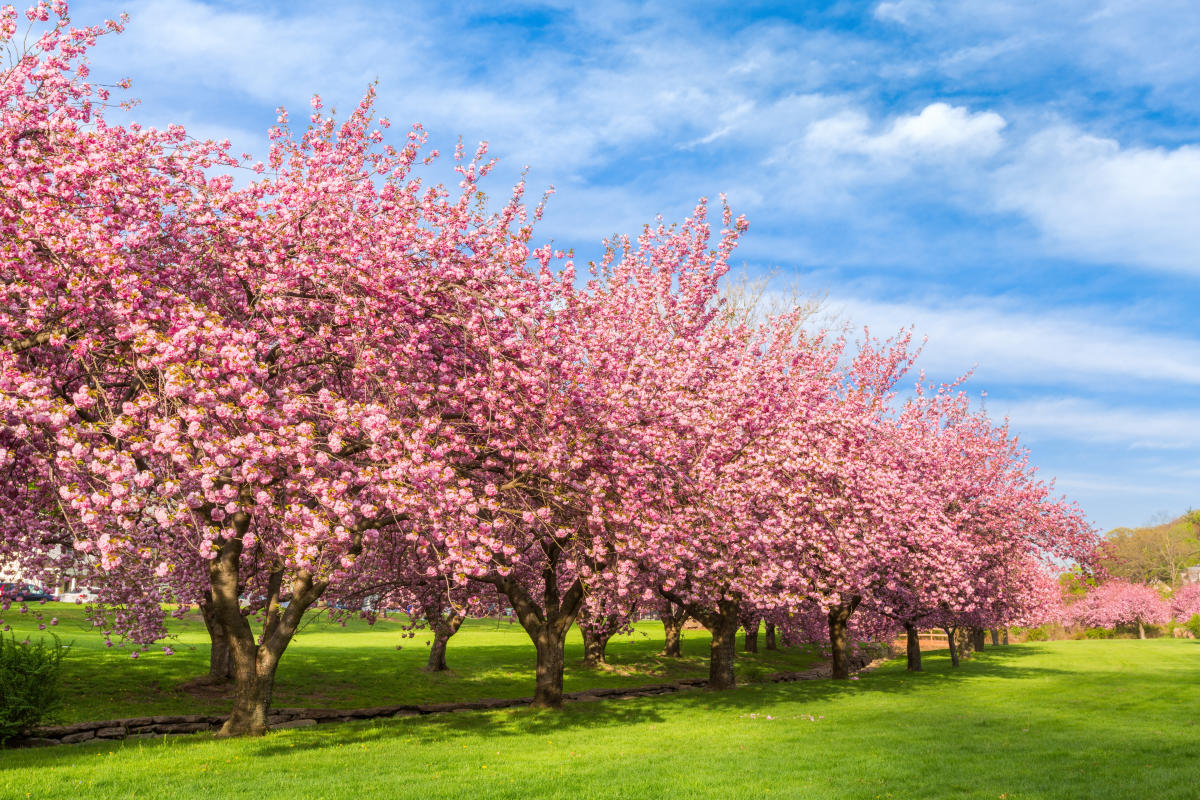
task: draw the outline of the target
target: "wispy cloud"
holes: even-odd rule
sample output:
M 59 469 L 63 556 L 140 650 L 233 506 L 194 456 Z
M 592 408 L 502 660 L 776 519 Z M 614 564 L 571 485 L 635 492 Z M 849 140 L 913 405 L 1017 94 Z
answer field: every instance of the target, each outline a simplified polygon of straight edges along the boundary
M 1109 406 L 1081 397 L 1061 397 L 1022 401 L 993 403 L 994 409 L 1010 417 L 1015 428 L 1041 439 L 1052 438 L 1115 444 L 1134 449 L 1161 450 L 1194 450 L 1200 446 L 1200 405 L 1189 409 L 1169 409 L 1138 407 Z
M 1095 314 L 1068 310 L 1020 311 L 1001 301 L 980 299 L 923 304 L 886 302 L 872 299 L 838 297 L 829 302 L 829 309 L 857 325 L 869 324 L 877 334 L 912 326 L 917 335 L 930 338 L 921 360 L 927 370 L 944 378 L 959 374 L 977 364 L 977 373 L 984 386 L 998 380 L 1020 383 L 1070 383 L 1094 386 L 1098 382 L 1120 380 L 1155 381 L 1193 386 L 1200 383 L 1200 342 L 1193 338 L 1156 335 L 1120 325 L 1095 323 Z

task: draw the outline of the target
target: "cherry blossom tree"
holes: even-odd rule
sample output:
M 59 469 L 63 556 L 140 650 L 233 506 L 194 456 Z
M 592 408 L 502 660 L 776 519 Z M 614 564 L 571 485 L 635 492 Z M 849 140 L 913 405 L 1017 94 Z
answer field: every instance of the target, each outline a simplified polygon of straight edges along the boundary
M 1140 639 L 1145 639 L 1145 624 L 1165 624 L 1171 617 L 1171 608 L 1155 589 L 1149 586 L 1122 581 L 1114 580 L 1096 585 L 1084 597 L 1069 608 L 1070 617 L 1079 625 L 1110 628 L 1120 625 L 1136 625 Z
M 372 118 L 373 93 L 340 125 L 315 106 L 306 132 L 293 137 L 283 112 L 257 179 L 237 190 L 229 177 L 210 178 L 205 170 L 241 165 L 221 144 L 191 142 L 178 127 L 164 132 L 107 124 L 78 61 L 99 30 L 69 28 L 63 4 L 59 23 L 3 76 L 4 164 L 0 209 L 6 259 L 0 399 L 10 435 L 32 451 L 20 455 L 42 510 L 50 490 L 74 548 L 112 576 L 106 591 L 124 600 L 112 626 L 143 644 L 162 635 L 160 600 L 199 601 L 207 592 L 233 652 L 236 697 L 223 734 L 259 733 L 265 728 L 276 666 L 305 612 L 330 587 L 354 573 L 356 558 L 386 536 L 410 536 L 433 508 L 458 512 L 468 505 L 455 482 L 454 458 L 475 451 L 449 421 L 464 396 L 487 392 L 497 347 L 512 347 L 530 317 L 526 269 L 530 231 L 519 188 L 495 216 L 478 209 L 479 181 L 490 167 L 481 157 L 457 162 L 462 179 L 457 195 L 410 177 L 422 140 L 418 129 L 399 150 L 386 145 Z M 240 598 L 260 608 L 261 631 L 255 636 Z M 12 13 L 5 12 L 6 41 L 12 36 Z
M 1188 622 L 1194 616 L 1200 613 L 1200 583 L 1188 583 L 1175 590 L 1170 601 L 1171 611 L 1174 619 L 1180 622 Z

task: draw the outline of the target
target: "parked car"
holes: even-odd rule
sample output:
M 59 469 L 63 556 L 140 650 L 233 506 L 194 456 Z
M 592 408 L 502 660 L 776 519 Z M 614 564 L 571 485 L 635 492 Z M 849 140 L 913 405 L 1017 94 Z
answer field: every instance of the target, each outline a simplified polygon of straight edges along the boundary
M 32 584 L 20 583 L 0 583 L 0 598 L 17 602 L 30 601 L 53 601 L 57 599 L 50 591 Z

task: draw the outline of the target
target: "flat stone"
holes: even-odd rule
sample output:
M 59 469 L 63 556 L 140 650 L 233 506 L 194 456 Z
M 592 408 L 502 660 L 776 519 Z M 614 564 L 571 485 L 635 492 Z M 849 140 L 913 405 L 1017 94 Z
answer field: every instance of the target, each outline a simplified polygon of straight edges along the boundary
M 161 738 L 162 734 L 150 732 L 145 732 L 141 733 L 132 733 L 126 738 L 131 739 L 154 739 Z
M 278 725 L 271 726 L 272 730 L 277 730 L 315 726 L 318 724 L 317 720 L 309 718 L 306 719 L 302 718 L 282 723 Z
M 345 713 L 353 718 L 362 719 L 378 718 L 392 715 L 401 707 L 395 706 L 381 706 L 349 710 Z
M 96 731 L 97 738 L 108 739 L 124 739 L 127 733 L 127 729 L 122 726 L 104 727 Z
M 91 730 L 87 730 L 62 737 L 60 741 L 64 744 L 73 744 L 93 739 L 95 738 L 95 733 Z
M 118 723 L 128 728 L 132 728 L 150 725 L 153 723 L 153 718 L 148 716 L 146 717 L 138 717 L 121 720 Z
M 422 704 L 417 707 L 420 712 L 424 714 L 440 713 L 452 711 L 459 708 L 464 704 L 452 703 L 434 703 L 430 704 Z
M 301 709 L 303 710 L 296 710 L 294 717 L 299 718 L 313 719 L 320 721 L 345 719 L 347 714 L 345 710 L 327 709 Z
M 52 726 L 36 729 L 33 733 L 50 738 L 61 738 L 65 736 L 86 731 L 93 731 L 98 728 L 106 726 L 110 723 L 104 722 L 82 722 L 66 725 Z
M 211 725 L 206 722 L 200 722 L 184 723 L 177 723 L 161 724 L 156 726 L 158 732 L 163 733 L 192 733 L 211 730 Z
M 482 709 L 497 709 L 517 706 L 529 702 L 527 699 L 492 699 L 488 700 L 482 700 L 477 703 Z

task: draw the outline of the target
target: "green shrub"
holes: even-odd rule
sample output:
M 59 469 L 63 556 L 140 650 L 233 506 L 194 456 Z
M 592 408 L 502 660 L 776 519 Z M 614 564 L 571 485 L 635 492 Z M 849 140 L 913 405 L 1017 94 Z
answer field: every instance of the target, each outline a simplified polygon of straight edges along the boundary
M 0 745 L 50 719 L 63 703 L 59 680 L 63 648 L 56 635 L 52 645 L 47 645 L 43 639 L 34 644 L 26 642 L 18 643 L 14 634 L 7 640 L 0 634 Z
M 1029 642 L 1047 641 L 1049 638 L 1049 634 L 1045 626 L 1041 626 L 1039 627 L 1031 628 L 1027 629 L 1025 640 Z
M 1193 634 L 1198 639 L 1200 639 L 1200 614 L 1194 614 L 1183 626 Z
M 1086 639 L 1111 639 L 1116 638 L 1116 633 L 1114 630 L 1103 628 L 1088 628 L 1083 632 Z

